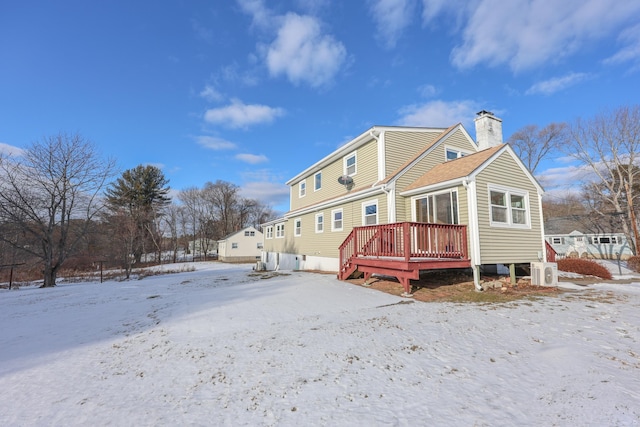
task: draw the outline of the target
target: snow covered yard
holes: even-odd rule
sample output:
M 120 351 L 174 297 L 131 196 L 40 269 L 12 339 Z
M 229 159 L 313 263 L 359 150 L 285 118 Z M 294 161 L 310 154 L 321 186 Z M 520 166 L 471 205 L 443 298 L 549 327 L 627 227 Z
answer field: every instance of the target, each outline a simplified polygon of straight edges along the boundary
M 62 284 L 54 289 L 0 290 L 0 426 L 59 425 L 364 425 L 639 425 L 640 418 L 640 283 L 591 285 L 587 289 L 554 297 L 488 305 L 411 302 L 377 291 L 340 282 L 331 275 L 296 273 L 265 279 L 252 275 L 251 266 L 205 263 L 197 271 L 150 277 L 138 281 Z

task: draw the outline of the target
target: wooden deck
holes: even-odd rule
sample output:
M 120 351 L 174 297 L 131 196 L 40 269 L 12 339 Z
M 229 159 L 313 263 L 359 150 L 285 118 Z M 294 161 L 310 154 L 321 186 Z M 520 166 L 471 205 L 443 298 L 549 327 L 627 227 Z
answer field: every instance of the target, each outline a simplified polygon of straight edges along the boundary
M 466 226 L 458 225 L 404 222 L 354 228 L 340 247 L 340 270 L 337 277 L 341 280 L 346 280 L 358 271 L 364 273 L 366 281 L 373 273 L 397 277 L 408 295 L 411 290 L 410 280 L 417 280 L 421 270 L 457 268 L 469 268 L 471 264 L 468 254 Z

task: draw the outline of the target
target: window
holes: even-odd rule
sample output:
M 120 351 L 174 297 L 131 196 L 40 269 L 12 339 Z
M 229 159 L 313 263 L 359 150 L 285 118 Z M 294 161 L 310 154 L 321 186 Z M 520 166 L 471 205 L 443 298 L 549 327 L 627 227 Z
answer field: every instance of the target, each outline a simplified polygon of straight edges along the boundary
M 617 236 L 596 236 L 598 237 L 594 237 L 591 239 L 593 244 L 619 244 L 620 242 Z
M 284 236 L 284 229 L 285 231 L 284 223 L 281 223 L 276 225 L 276 238 L 283 238 Z
M 273 226 L 267 226 L 265 230 L 266 235 L 265 238 L 268 239 L 272 239 L 273 237 Z
M 322 233 L 324 230 L 324 213 L 320 213 L 315 215 L 316 233 Z
M 562 241 L 565 240 L 561 237 L 552 237 L 551 242 L 553 244 L 561 244 L 565 243 Z
M 237 249 L 238 247 L 238 243 L 234 242 L 232 242 L 232 249 Z
M 464 156 L 469 154 L 469 153 L 461 151 L 457 149 L 449 147 L 445 148 L 446 154 L 446 159 L 447 161 L 456 159 Z
M 447 190 L 449 191 L 434 194 L 421 198 L 415 200 L 414 207 L 415 221 L 423 223 L 459 224 L 458 211 L 458 199 L 456 190 Z
M 317 191 L 321 189 L 322 187 L 322 172 L 319 172 L 314 175 L 314 191 Z
M 377 200 L 372 202 L 367 202 L 363 203 L 363 225 L 377 225 L 378 223 Z
M 255 236 L 255 231 L 246 231 L 245 230 L 244 235 L 248 237 L 249 236 Z
M 355 175 L 357 171 L 356 166 L 356 154 L 355 152 L 343 158 L 344 166 L 344 175 L 348 175 L 350 176 Z
M 257 249 L 263 249 L 263 244 L 262 242 L 258 242 L 257 245 Z
M 528 215 L 528 193 L 520 191 L 495 187 L 489 187 L 491 226 L 500 226 L 517 227 L 521 228 L 528 227 L 529 222 Z
M 294 236 L 299 237 L 297 236 L 301 236 L 301 219 L 299 218 L 294 221 Z
M 337 210 L 333 210 L 332 213 L 332 231 L 342 231 L 343 229 L 343 212 L 342 208 Z
M 306 181 L 301 181 L 299 184 L 299 197 L 301 198 L 305 196 L 306 194 Z

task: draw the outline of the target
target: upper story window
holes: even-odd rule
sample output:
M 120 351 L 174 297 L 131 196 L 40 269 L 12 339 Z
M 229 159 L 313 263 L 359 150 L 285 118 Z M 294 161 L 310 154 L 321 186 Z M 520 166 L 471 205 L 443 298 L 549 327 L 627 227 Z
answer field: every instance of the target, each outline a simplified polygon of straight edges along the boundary
M 551 239 L 551 243 L 554 244 L 564 244 L 564 239 L 561 237 L 552 237 Z
M 267 226 L 265 230 L 265 238 L 268 239 L 272 239 L 273 237 L 273 226 Z
M 320 213 L 315 215 L 316 231 L 316 233 L 322 233 L 324 230 L 324 217 L 323 213 Z
M 276 225 L 275 237 L 278 238 L 284 238 L 284 234 L 285 228 L 284 223 L 281 223 Z
M 297 236 L 301 236 L 301 220 L 302 219 L 298 218 L 294 221 L 294 236 L 299 237 Z
M 255 236 L 255 231 L 248 231 L 248 230 L 244 232 L 244 235 L 247 236 Z
M 305 196 L 306 194 L 306 180 L 299 182 L 299 197 L 301 198 Z
M 314 175 L 314 191 L 317 191 L 321 189 L 322 187 L 322 172 L 319 172 Z
M 591 238 L 592 244 L 616 244 L 620 243 L 620 242 L 617 236 L 597 236 Z
M 238 247 L 238 243 L 234 242 L 232 242 L 232 249 L 237 249 Z
M 450 147 L 446 147 L 445 149 L 446 155 L 446 159 L 447 161 L 456 159 L 467 155 L 471 153 L 462 151 L 458 149 Z
M 368 202 L 362 203 L 363 215 L 363 219 L 362 221 L 364 225 L 378 225 L 378 206 L 377 201 Z
M 257 245 L 257 249 L 263 249 L 263 244 L 262 242 L 258 242 Z
M 342 209 L 332 210 L 332 222 L 331 227 L 332 231 L 342 231 L 343 229 L 343 211 Z
M 525 228 L 529 227 L 528 197 L 528 193 L 522 191 L 490 186 L 489 188 L 490 200 L 490 217 L 492 226 L 500 226 L 520 228 Z
M 356 174 L 357 172 L 357 157 L 355 152 L 343 158 L 344 168 L 344 175 L 348 175 L 351 176 Z

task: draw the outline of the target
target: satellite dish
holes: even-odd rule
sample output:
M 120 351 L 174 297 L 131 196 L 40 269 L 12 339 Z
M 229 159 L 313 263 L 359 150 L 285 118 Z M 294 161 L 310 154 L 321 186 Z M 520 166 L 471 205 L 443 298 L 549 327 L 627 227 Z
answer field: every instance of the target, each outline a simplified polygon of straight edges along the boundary
M 338 183 L 342 185 L 349 185 L 353 183 L 353 178 L 347 175 L 343 175 L 338 178 Z

